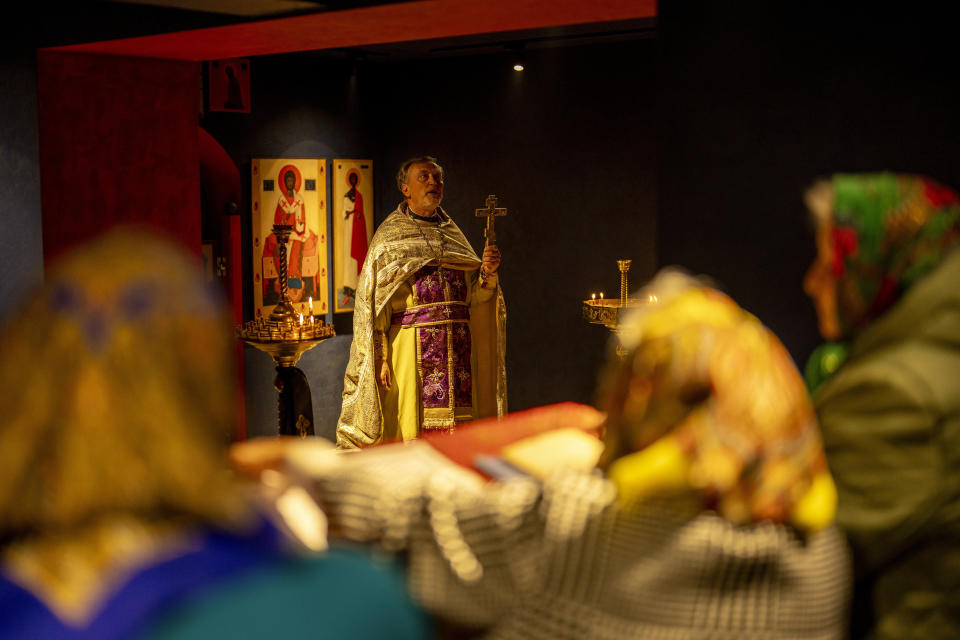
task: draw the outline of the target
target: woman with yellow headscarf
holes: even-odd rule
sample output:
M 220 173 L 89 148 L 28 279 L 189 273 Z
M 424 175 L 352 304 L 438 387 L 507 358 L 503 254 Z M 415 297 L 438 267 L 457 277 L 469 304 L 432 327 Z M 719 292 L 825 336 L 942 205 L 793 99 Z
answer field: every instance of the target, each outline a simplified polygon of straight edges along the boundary
M 413 594 L 434 613 L 459 625 L 483 629 L 489 638 L 843 638 L 849 585 L 849 557 L 841 536 L 834 527 L 835 495 L 812 409 L 801 378 L 781 343 L 756 319 L 723 294 L 688 277 L 668 271 L 654 280 L 638 297 L 657 301 L 627 317 L 619 336 L 624 357 L 611 355 L 598 406 L 608 414 L 601 467 L 592 471 L 530 463 L 542 471 L 526 477 L 484 457 L 484 469 L 497 469 L 502 480 L 486 484 L 430 449 L 429 441 L 375 448 L 308 468 L 336 534 L 407 551 Z M 583 413 L 565 403 L 528 411 L 536 420 L 552 422 L 558 433 L 573 431 L 572 439 L 521 440 L 527 461 L 555 460 L 560 442 L 596 451 L 596 440 L 565 427 L 582 427 Z M 497 432 L 529 426 L 520 413 L 498 423 L 477 423 L 437 442 L 489 444 L 498 440 Z M 550 442 L 537 460 L 536 442 Z M 442 450 L 459 451 L 463 448 L 446 443 Z

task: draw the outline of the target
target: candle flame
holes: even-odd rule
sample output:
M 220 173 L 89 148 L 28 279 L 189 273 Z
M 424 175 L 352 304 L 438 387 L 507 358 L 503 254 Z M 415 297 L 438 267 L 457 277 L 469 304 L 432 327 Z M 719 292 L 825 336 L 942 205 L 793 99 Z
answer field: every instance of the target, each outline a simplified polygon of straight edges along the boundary
M 299 322 L 302 326 L 303 322 L 303 315 L 304 314 L 300 313 L 299 318 Z

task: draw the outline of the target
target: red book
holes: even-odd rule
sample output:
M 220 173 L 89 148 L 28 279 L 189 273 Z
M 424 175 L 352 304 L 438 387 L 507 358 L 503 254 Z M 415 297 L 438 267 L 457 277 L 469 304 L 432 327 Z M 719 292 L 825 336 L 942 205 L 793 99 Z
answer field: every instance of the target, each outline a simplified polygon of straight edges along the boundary
M 492 477 L 485 463 L 478 466 L 477 462 L 500 457 L 501 450 L 506 446 L 520 440 L 558 429 L 575 428 L 599 438 L 605 414 L 592 407 L 577 402 L 563 402 L 508 414 L 502 419 L 490 418 L 458 425 L 453 433 L 441 431 L 427 431 L 422 436 L 423 440 L 455 462 L 488 478 Z

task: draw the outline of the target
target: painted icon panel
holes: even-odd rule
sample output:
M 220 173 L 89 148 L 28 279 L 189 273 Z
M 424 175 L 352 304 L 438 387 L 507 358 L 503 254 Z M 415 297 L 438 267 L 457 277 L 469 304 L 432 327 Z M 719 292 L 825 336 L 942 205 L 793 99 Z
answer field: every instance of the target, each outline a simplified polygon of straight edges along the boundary
M 357 159 L 334 159 L 332 172 L 334 259 L 334 312 L 345 312 L 353 310 L 358 279 L 373 232 L 373 164 L 371 160 Z
M 325 314 L 329 310 L 327 265 L 328 261 L 326 177 L 326 159 L 282 159 L 253 159 L 251 163 L 252 181 L 252 262 L 254 266 L 254 313 L 256 318 L 268 317 L 280 298 L 279 274 L 282 258 L 287 260 L 287 295 L 298 311 L 304 314 Z M 285 247 L 280 246 L 272 230 L 273 224 L 287 224 L 293 228 Z
M 248 59 L 211 60 L 208 64 L 208 102 L 210 111 L 246 113 L 251 113 L 250 98 L 250 64 Z

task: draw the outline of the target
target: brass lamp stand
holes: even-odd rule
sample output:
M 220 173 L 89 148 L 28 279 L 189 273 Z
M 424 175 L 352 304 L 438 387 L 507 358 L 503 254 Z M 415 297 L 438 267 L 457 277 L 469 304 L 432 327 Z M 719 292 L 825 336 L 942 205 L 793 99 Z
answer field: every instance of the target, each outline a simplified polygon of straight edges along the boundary
M 628 273 L 633 260 L 617 260 L 620 273 L 620 295 L 618 299 L 610 299 L 604 298 L 603 293 L 593 294 L 591 298 L 582 302 L 582 317 L 590 323 L 603 325 L 613 332 L 617 333 L 621 313 L 631 307 L 639 306 L 642 301 L 628 298 Z M 625 355 L 620 345 L 617 344 L 617 354 L 621 357 Z
M 249 321 L 238 327 L 235 333 L 240 340 L 270 355 L 276 363 L 277 375 L 273 385 L 278 392 L 278 435 L 297 435 L 304 438 L 309 435 L 315 435 L 310 389 L 303 372 L 295 366 L 303 353 L 311 349 L 321 342 L 335 335 L 334 328 L 324 322 L 323 318 L 310 314 L 306 323 L 303 314 L 298 314 L 287 296 L 287 257 L 286 244 L 292 231 L 292 225 L 273 225 L 273 231 L 278 242 L 278 265 L 280 293 L 280 300 L 268 318 Z

